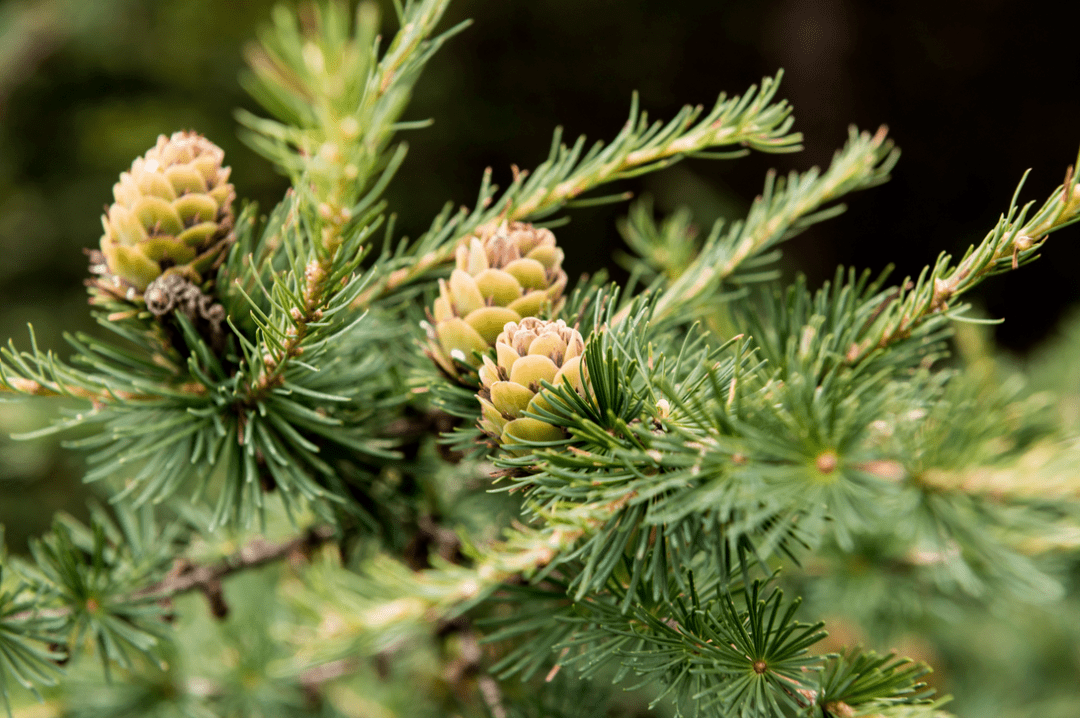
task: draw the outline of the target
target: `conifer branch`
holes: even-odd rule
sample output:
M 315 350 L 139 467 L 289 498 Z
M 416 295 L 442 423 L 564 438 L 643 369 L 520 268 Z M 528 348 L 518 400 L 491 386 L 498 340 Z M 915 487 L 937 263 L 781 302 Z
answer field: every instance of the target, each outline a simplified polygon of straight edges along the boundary
M 381 222 L 379 197 L 405 156 L 405 145 L 388 150 L 410 90 L 425 62 L 445 40 L 468 24 L 460 25 L 433 39 L 429 39 L 450 0 L 427 0 L 407 6 L 401 28 L 381 59 L 377 59 L 379 19 L 375 4 L 361 3 L 353 27 L 341 2 L 310 8 L 312 26 L 300 30 L 290 13 L 278 13 L 275 30 L 264 35 L 262 45 L 249 48 L 248 59 L 254 73 L 248 84 L 251 93 L 283 121 L 262 119 L 242 112 L 239 119 L 248 127 L 250 143 L 285 169 L 294 179 L 298 211 L 289 218 L 298 225 L 289 235 L 300 241 L 292 250 L 294 280 L 282 337 L 264 342 L 251 383 L 252 396 L 257 398 L 281 383 L 285 367 L 301 355 L 314 325 L 320 324 L 334 296 L 346 288 L 363 255 L 362 241 Z
M 260 537 L 254 539 L 233 554 L 215 563 L 204 565 L 194 564 L 178 558 L 171 571 L 161 580 L 125 596 L 114 598 L 112 602 L 120 604 L 165 601 L 190 592 L 198 591 L 210 597 L 220 594 L 221 582 L 232 575 L 265 566 L 296 555 L 306 555 L 332 540 L 337 533 L 331 526 L 312 526 L 300 536 L 278 543 L 271 543 Z M 43 619 L 61 619 L 72 615 L 73 610 L 69 605 L 59 607 L 30 609 L 5 616 L 3 621 L 12 623 Z
M 598 143 L 578 165 L 575 161 L 585 143 L 582 137 L 568 155 L 565 150 L 551 155 L 574 167 L 574 172 L 553 186 L 548 176 L 526 182 L 518 196 L 503 197 L 505 221 L 523 220 L 560 206 L 603 183 L 668 166 L 672 160 L 717 147 L 739 145 L 769 152 L 790 152 L 800 150 L 801 133 L 787 134 L 791 125 L 790 108 L 784 100 L 770 105 L 782 77 L 780 71 L 776 77 L 763 79 L 760 92 L 754 85 L 742 96 L 729 99 L 723 93 L 709 114 L 699 120 L 703 107 L 686 106 L 668 123 L 657 122 L 650 125 L 646 114 L 637 112 L 638 98 L 634 96 L 630 117 L 619 135 L 604 150 Z
M 842 204 L 821 211 L 823 206 L 849 193 L 878 185 L 888 180 L 889 173 L 899 157 L 899 152 L 887 138 L 887 128 L 883 126 L 873 135 L 850 128 L 848 141 L 842 149 L 837 151 L 829 167 L 822 173 L 816 167 L 801 174 L 791 172 L 786 181 L 770 171 L 763 191 L 754 201 L 746 218 L 722 233 L 723 221 L 716 223 L 695 259 L 673 278 L 655 283 L 653 288 L 661 293 L 656 302 L 654 317 L 658 320 L 675 315 L 688 320 L 693 316 L 685 311 L 690 306 L 708 305 L 723 285 L 750 259 L 797 235 L 811 225 L 837 215 L 846 209 Z M 644 228 L 653 238 L 652 243 L 665 241 L 655 226 Z M 628 305 L 613 319 L 620 322 L 630 310 Z M 688 241 L 684 237 L 668 241 Z
M 976 286 L 989 276 L 1016 269 L 1021 265 L 1034 260 L 1049 234 L 1080 220 L 1080 179 L 1070 164 L 1064 181 L 1029 219 L 1029 211 L 1035 202 L 1028 202 L 1022 208 L 1016 203 L 1029 174 L 1024 174 L 1014 194 L 1008 210 L 978 246 L 969 247 L 960 262 L 953 266 L 949 255 L 943 253 L 932 267 L 925 268 L 915 284 L 903 284 L 868 328 L 865 337 L 850 347 L 846 356 L 849 363 L 856 363 L 876 349 L 881 349 L 910 336 L 919 325 L 936 316 L 960 317 L 960 311 L 949 312 L 949 302 Z
M 347 595 L 349 619 L 335 623 L 332 633 L 320 633 L 299 651 L 298 665 L 308 667 L 335 660 L 340 656 L 381 650 L 384 645 L 378 637 L 388 630 L 394 634 L 394 627 L 458 615 L 468 608 L 479 604 L 503 586 L 523 584 L 535 579 L 561 555 L 569 551 L 579 539 L 602 526 L 618 514 L 634 496 L 628 494 L 611 501 L 567 506 L 546 525 L 534 527 L 515 525 L 504 539 L 482 547 L 465 548 L 473 557 L 473 566 L 467 566 L 440 561 L 434 568 L 415 570 L 385 555 L 377 557 L 364 568 L 375 584 L 358 593 L 352 574 L 335 574 L 336 580 L 348 582 L 336 587 L 324 576 L 319 586 L 311 585 L 311 592 L 329 590 L 341 601 Z M 303 605 L 318 605 L 318 601 L 306 593 L 300 600 Z
M 253 539 L 233 554 L 211 565 L 199 565 L 180 561 L 171 573 L 160 581 L 133 594 L 131 598 L 150 598 L 160 600 L 172 598 L 182 594 L 197 591 L 208 594 L 216 590 L 221 581 L 235 574 L 265 566 L 295 556 L 305 556 L 333 539 L 337 533 L 334 528 L 326 525 L 312 526 L 301 535 L 279 543 L 271 543 L 260 537 Z
M 55 381 L 41 381 L 20 377 L 9 376 L 7 371 L 0 365 L 0 392 L 10 393 L 31 396 L 56 397 L 70 397 L 84 399 L 96 404 L 102 404 L 111 400 L 135 401 L 142 397 L 138 395 L 131 395 L 124 393 L 111 394 L 106 391 L 93 391 L 79 385 L 65 385 Z
M 639 111 L 637 94 L 632 99 L 630 116 L 618 135 L 607 145 L 599 141 L 584 153 L 586 138 L 581 135 L 571 149 L 561 143 L 561 127 L 555 132 L 548 159 L 530 172 L 515 168 L 512 184 L 496 199 L 496 187 L 491 184 L 491 169 L 486 170 L 477 204 L 471 212 L 465 209 L 452 218 L 442 215 L 416 244 L 419 249 L 407 266 L 395 270 L 363 293 L 353 306 L 364 307 L 451 259 L 458 244 L 473 234 L 483 234 L 502 223 L 538 219 L 571 204 L 574 199 L 603 184 L 670 166 L 685 157 L 728 158 L 744 155 L 748 150 L 726 153 L 709 153 L 713 148 L 737 145 L 766 152 L 792 152 L 800 149 L 801 133 L 789 133 L 792 122 L 791 107 L 784 101 L 773 102 L 783 71 L 772 78 L 763 78 L 760 89 L 753 85 L 742 96 L 720 95 L 712 110 L 702 118 L 703 106 L 684 106 L 669 122 L 649 122 L 647 113 Z M 627 195 L 614 195 L 609 201 L 625 200 Z
M 930 366 L 943 350 L 950 301 L 984 278 L 1032 260 L 1048 233 L 1080 219 L 1080 188 L 1071 168 L 1060 190 L 1036 213 L 1013 205 L 986 240 L 954 264 L 945 255 L 918 279 L 890 290 L 867 275 L 841 271 L 816 292 L 802 280 L 750 300 L 739 288 L 771 278 L 779 244 L 843 210 L 841 196 L 885 181 L 899 154 L 884 132 L 852 132 L 827 169 L 769 177 L 744 220 L 715 226 L 697 249 L 685 210 L 659 225 L 650 210 L 633 210 L 627 242 L 642 256 L 628 265 L 644 293 L 591 281 L 566 297 L 561 251 L 549 230 L 513 224 L 545 220 L 564 209 L 624 200 L 628 193 L 589 197 L 598 186 L 667 167 L 685 157 L 721 158 L 798 149 L 789 105 L 775 96 L 780 75 L 708 109 L 685 107 L 668 122 L 651 122 L 633 98 L 629 119 L 610 143 L 564 145 L 557 130 L 546 160 L 497 189 L 487 170 L 472 208 L 446 207 L 416 241 L 395 240 L 391 218 L 380 250 L 371 241 L 385 219 L 384 192 L 406 155 L 396 133 L 425 124 L 401 120 L 412 87 L 433 52 L 465 24 L 436 33 L 449 0 L 393 0 L 401 31 L 382 49 L 375 3 L 330 0 L 292 12 L 282 7 L 249 55 L 248 87 L 269 117 L 239 113 L 248 141 L 291 178 L 293 187 L 262 223 L 252 205 L 236 217 L 219 149 L 206 166 L 142 157 L 113 194 L 92 300 L 99 322 L 123 340 L 114 344 L 77 334 L 70 365 L 37 348 L 0 354 L 0 392 L 82 398 L 93 405 L 27 437 L 85 426 L 70 446 L 93 449 L 85 481 L 101 481 L 111 503 L 86 525 L 61 515 L 51 533 L 30 543 L 31 558 L 0 562 L 0 700 L 9 677 L 29 689 L 55 683 L 64 654 L 94 645 L 106 672 L 119 665 L 145 695 L 115 704 L 173 713 L 185 701 L 206 701 L 205 712 L 259 693 L 259 713 L 294 712 L 297 697 L 335 700 L 321 685 L 443 637 L 439 677 L 469 709 L 504 716 L 521 714 L 520 691 L 494 677 L 553 678 L 566 666 L 589 678 L 609 666 L 683 709 L 745 716 L 862 714 L 910 718 L 941 715 L 920 680 L 927 668 L 871 653 L 809 654 L 823 624 L 796 621 L 797 606 L 774 587 L 781 566 L 812 554 L 825 566 L 864 561 L 860 580 L 902 589 L 920 608 L 1002 595 L 1046 599 L 1061 591 L 1042 552 L 1076 546 L 1080 501 L 1076 449 L 1017 391 L 970 390 L 962 379 Z M 192 664 L 191 646 L 169 634 L 170 598 L 199 591 L 216 617 L 226 615 L 225 580 L 330 543 L 343 549 L 306 565 L 298 581 L 260 573 L 278 588 L 245 599 L 230 588 L 233 632 L 249 607 L 240 666 L 208 666 L 204 680 L 165 667 L 167 691 L 140 670 L 176 650 L 175 665 Z M 279 508 L 296 522 L 310 508 L 319 524 L 280 543 L 258 537 L 223 559 L 192 563 L 192 541 L 229 522 L 251 529 Z M 411 336 L 425 307 L 409 302 L 466 241 L 471 244 L 431 308 L 426 359 Z M 830 611 L 845 575 L 806 572 L 807 596 Z M 739 335 L 725 342 L 691 324 L 699 317 L 726 321 L 729 310 Z M 179 238 L 194 227 L 197 266 L 178 264 Z M 166 236 L 159 211 L 199 223 Z M 479 392 L 445 381 L 469 365 Z M 453 428 L 453 449 L 491 461 L 479 464 L 436 446 Z M 271 692 L 251 690 L 256 674 L 285 680 Z M 153 506 L 175 494 L 168 524 L 159 524 Z M 183 154 L 190 137 L 159 142 Z M 867 612 L 905 610 L 867 600 Z M 598 715 L 576 705 L 563 718 Z M 223 197 L 214 223 L 199 221 Z
M 997 501 L 1034 499 L 1034 500 L 1080 501 L 1080 446 L 1075 441 L 1064 445 L 1050 442 L 1032 447 L 1013 462 L 1002 466 L 981 466 L 962 469 L 932 469 L 919 474 L 918 481 L 931 488 L 983 495 Z
M 154 402 L 177 397 L 198 397 L 207 393 L 207 387 L 199 382 L 189 381 L 171 386 L 164 386 L 162 368 L 170 363 L 159 353 L 154 367 L 158 376 L 149 377 L 126 365 L 123 371 L 112 370 L 111 375 L 83 371 L 60 360 L 51 351 L 43 352 L 37 348 L 36 338 L 31 327 L 31 352 L 19 352 L 12 343 L 0 349 L 0 394 L 7 393 L 48 397 L 67 397 L 87 400 L 96 408 L 111 405 L 144 402 Z M 81 335 L 69 340 L 76 348 L 86 364 L 100 368 L 101 349 L 116 351 L 105 343 Z

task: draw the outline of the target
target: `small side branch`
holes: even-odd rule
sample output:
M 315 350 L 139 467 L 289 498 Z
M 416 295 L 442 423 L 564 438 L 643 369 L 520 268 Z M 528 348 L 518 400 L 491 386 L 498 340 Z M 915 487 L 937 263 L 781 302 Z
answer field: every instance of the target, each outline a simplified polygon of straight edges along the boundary
M 208 597 L 216 615 L 221 618 L 227 610 L 221 591 L 222 581 L 234 574 L 264 566 L 292 556 L 305 556 L 334 538 L 334 529 L 329 526 L 315 526 L 307 530 L 304 534 L 280 543 L 271 543 L 260 537 L 253 540 L 235 553 L 216 563 L 205 565 L 192 564 L 182 559 L 178 559 L 172 571 L 162 580 L 119 599 L 118 604 L 149 601 L 166 601 L 177 596 L 198 590 Z M 72 614 L 71 607 L 59 607 L 48 609 L 33 609 L 13 614 L 7 620 L 14 622 L 36 619 L 64 618 Z
M 1032 202 L 1021 208 L 1017 204 L 1017 198 L 1024 184 L 1022 180 L 1014 196 L 1009 210 L 978 246 L 970 248 L 958 264 L 951 265 L 949 256 L 943 255 L 934 267 L 927 269 L 912 288 L 901 287 L 898 300 L 890 303 L 871 324 L 865 337 L 848 350 L 847 361 L 855 364 L 871 352 L 907 338 L 915 328 L 931 317 L 948 312 L 950 302 L 993 274 L 1013 270 L 1034 258 L 1050 233 L 1080 220 L 1080 184 L 1072 166 L 1066 172 L 1065 180 L 1034 215 L 1028 215 Z
M 739 155 L 751 148 L 769 152 L 798 151 L 802 136 L 791 131 L 791 107 L 784 101 L 773 101 L 782 74 L 773 78 L 765 78 L 760 87 L 751 87 L 743 97 L 721 95 L 710 112 L 701 107 L 684 106 L 669 122 L 650 122 L 645 112 L 639 112 L 636 95 L 629 118 L 618 135 L 606 146 L 599 142 L 586 152 L 584 136 L 571 147 L 561 143 L 561 130 L 556 131 L 549 158 L 530 172 L 514 168 L 514 180 L 496 200 L 494 186 L 490 184 L 490 167 L 485 175 L 477 208 L 470 213 L 466 208 L 452 221 L 456 224 L 447 239 L 418 257 L 414 264 L 392 271 L 385 279 L 358 296 L 352 307 L 365 308 L 381 297 L 414 280 L 432 268 L 451 260 L 458 244 L 470 235 L 487 233 L 503 222 L 524 221 L 566 205 L 600 185 L 664 168 L 686 156 L 719 157 L 720 153 L 708 153 L 716 147 L 740 146 Z M 447 224 L 439 223 L 427 234 L 446 232 Z
M 270 543 L 260 537 L 253 540 L 234 554 L 215 564 L 209 565 L 194 565 L 179 560 L 172 572 L 161 581 L 134 594 L 132 598 L 151 598 L 162 600 L 193 591 L 201 591 L 209 600 L 215 616 L 224 617 L 228 609 L 221 590 L 221 582 L 232 574 L 260 567 L 296 555 L 306 555 L 334 537 L 334 530 L 328 526 L 311 527 L 303 535 L 281 543 Z

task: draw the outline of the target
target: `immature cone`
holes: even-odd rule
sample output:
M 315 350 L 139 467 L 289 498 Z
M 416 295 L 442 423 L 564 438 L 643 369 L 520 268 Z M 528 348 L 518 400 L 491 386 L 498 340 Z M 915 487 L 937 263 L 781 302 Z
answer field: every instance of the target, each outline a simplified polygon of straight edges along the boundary
M 578 331 L 567 326 L 562 320 L 546 321 L 529 317 L 517 322 L 508 323 L 495 342 L 497 362 L 485 356 L 479 374 L 482 384 L 478 397 L 482 406 L 482 418 L 479 425 L 483 431 L 503 444 L 514 443 L 520 439 L 535 441 L 553 441 L 565 438 L 562 429 L 540 420 L 524 416 L 525 412 L 551 408 L 542 392 L 542 380 L 557 386 L 567 383 L 577 391 L 582 392 L 582 354 L 584 350 L 584 340 Z
M 525 223 L 516 222 L 501 227 L 484 237 L 473 237 L 457 249 L 456 266 L 448 280 L 440 280 L 440 294 L 433 306 L 434 326 L 430 332 L 429 354 L 451 377 L 460 378 L 454 359 L 476 367 L 480 364 L 473 351 L 485 352 L 494 342 L 506 324 L 537 315 L 546 307 L 553 313 L 561 306 L 567 275 L 561 266 L 563 254 L 550 230 L 537 228 Z
M 227 182 L 231 169 L 222 165 L 224 152 L 209 140 L 193 132 L 176 132 L 170 138 L 160 135 L 157 144 L 142 157 L 135 159 L 130 170 L 122 173 L 113 190 L 115 200 L 103 217 L 104 232 L 100 245 L 104 265 L 95 270 L 104 277 L 96 283 L 101 288 L 132 300 L 141 298 L 148 285 L 162 274 L 178 274 L 197 284 L 203 281 L 203 273 L 217 265 L 232 238 L 234 187 Z

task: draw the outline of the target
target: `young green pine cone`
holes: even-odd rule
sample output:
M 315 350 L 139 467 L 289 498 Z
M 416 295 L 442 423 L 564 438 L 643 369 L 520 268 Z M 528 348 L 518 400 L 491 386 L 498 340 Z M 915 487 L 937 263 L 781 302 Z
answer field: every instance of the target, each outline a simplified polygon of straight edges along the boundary
M 440 281 L 440 295 L 434 302 L 432 316 L 435 325 L 429 332 L 429 355 L 452 377 L 461 379 L 455 359 L 477 368 L 480 362 L 473 353 L 488 350 L 508 322 L 517 322 L 545 311 L 551 314 L 558 312 L 568 277 L 561 266 L 563 254 L 550 230 L 536 228 L 529 224 L 516 222 L 501 227 L 484 238 L 474 237 L 457 249 L 456 266 L 449 279 Z
M 203 281 L 203 273 L 217 265 L 232 239 L 234 187 L 227 182 L 231 169 L 222 165 L 224 152 L 209 140 L 193 132 L 176 132 L 170 138 L 160 135 L 157 144 L 142 157 L 135 159 L 130 170 L 122 173 L 113 190 L 115 200 L 102 219 L 104 230 L 100 245 L 104 265 L 95 269 L 103 277 L 95 283 L 100 288 L 131 300 L 139 299 L 149 284 L 164 273 L 177 273 L 197 284 Z
M 582 354 L 584 350 L 584 340 L 578 331 L 567 326 L 562 320 L 547 321 L 528 316 L 519 323 L 509 322 L 495 341 L 497 362 L 485 356 L 478 372 L 483 386 L 477 394 L 483 410 L 479 428 L 502 444 L 514 443 L 519 439 L 538 441 L 553 441 L 565 438 L 562 429 L 540 420 L 524 416 L 524 412 L 551 408 L 543 393 L 541 380 L 557 386 L 567 382 L 577 391 L 582 392 Z

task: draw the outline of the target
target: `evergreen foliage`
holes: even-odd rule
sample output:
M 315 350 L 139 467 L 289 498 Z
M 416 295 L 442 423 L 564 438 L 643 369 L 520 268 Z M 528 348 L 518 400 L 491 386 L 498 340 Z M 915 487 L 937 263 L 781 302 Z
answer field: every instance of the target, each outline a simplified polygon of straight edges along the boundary
M 0 577 L 0 694 L 9 713 L 33 692 L 53 715 L 303 716 L 394 715 L 595 716 L 624 704 L 609 682 L 646 697 L 630 709 L 665 715 L 945 717 L 924 663 L 862 646 L 831 644 L 826 632 L 857 620 L 875 645 L 896 629 L 935 631 L 935 621 L 982 605 L 1013 613 L 1029 603 L 1070 606 L 1080 514 L 1076 427 L 985 357 L 948 362 L 954 321 L 979 322 L 957 298 L 986 278 L 1035 260 L 1049 234 L 1080 219 L 1080 185 L 1072 169 L 1040 208 L 1020 203 L 1023 181 L 995 227 L 956 262 L 945 253 L 918 276 L 898 282 L 845 268 L 816 291 L 800 279 L 782 287 L 775 265 L 781 243 L 845 210 L 841 197 L 885 182 L 899 155 L 885 132 L 852 131 L 827 168 L 768 178 L 744 219 L 718 223 L 698 242 L 685 211 L 657 219 L 647 199 L 633 203 L 623 224 L 630 281 L 621 287 L 595 276 L 473 356 L 448 352 L 458 365 L 432 362 L 430 308 L 460 248 L 524 222 L 556 229 L 569 209 L 628 198 L 593 190 L 689 158 L 720 159 L 800 149 L 789 106 L 777 97 L 780 74 L 706 109 L 688 106 L 667 121 L 652 121 L 633 98 L 627 122 L 610 142 L 564 144 L 557 130 L 547 159 L 500 190 L 486 173 L 472 208 L 446 207 L 415 240 L 397 236 L 383 195 L 408 151 L 397 135 L 428 124 L 403 118 L 412 89 L 439 48 L 466 26 L 439 29 L 448 0 L 394 2 L 400 31 L 383 43 L 376 6 L 329 2 L 278 11 L 249 53 L 245 86 L 270 117 L 239 112 L 245 140 L 288 177 L 292 188 L 266 215 L 250 203 L 238 214 L 221 267 L 200 288 L 225 310 L 224 338 L 184 312 L 151 312 L 143 297 L 94 293 L 92 312 L 105 333 L 70 335 L 71 359 L 9 341 L 0 365 L 4 394 L 69 397 L 82 405 L 23 439 L 60 433 L 89 456 L 86 477 L 107 501 L 85 523 L 62 515 L 25 557 L 4 557 Z M 560 381 L 567 347 L 553 332 L 513 349 L 509 342 L 558 319 L 585 338 L 578 381 Z M 497 414 L 536 431 L 482 433 L 477 387 Z M 479 277 L 486 265 L 467 271 L 482 302 L 499 304 Z M 526 360 L 551 372 L 513 373 Z

